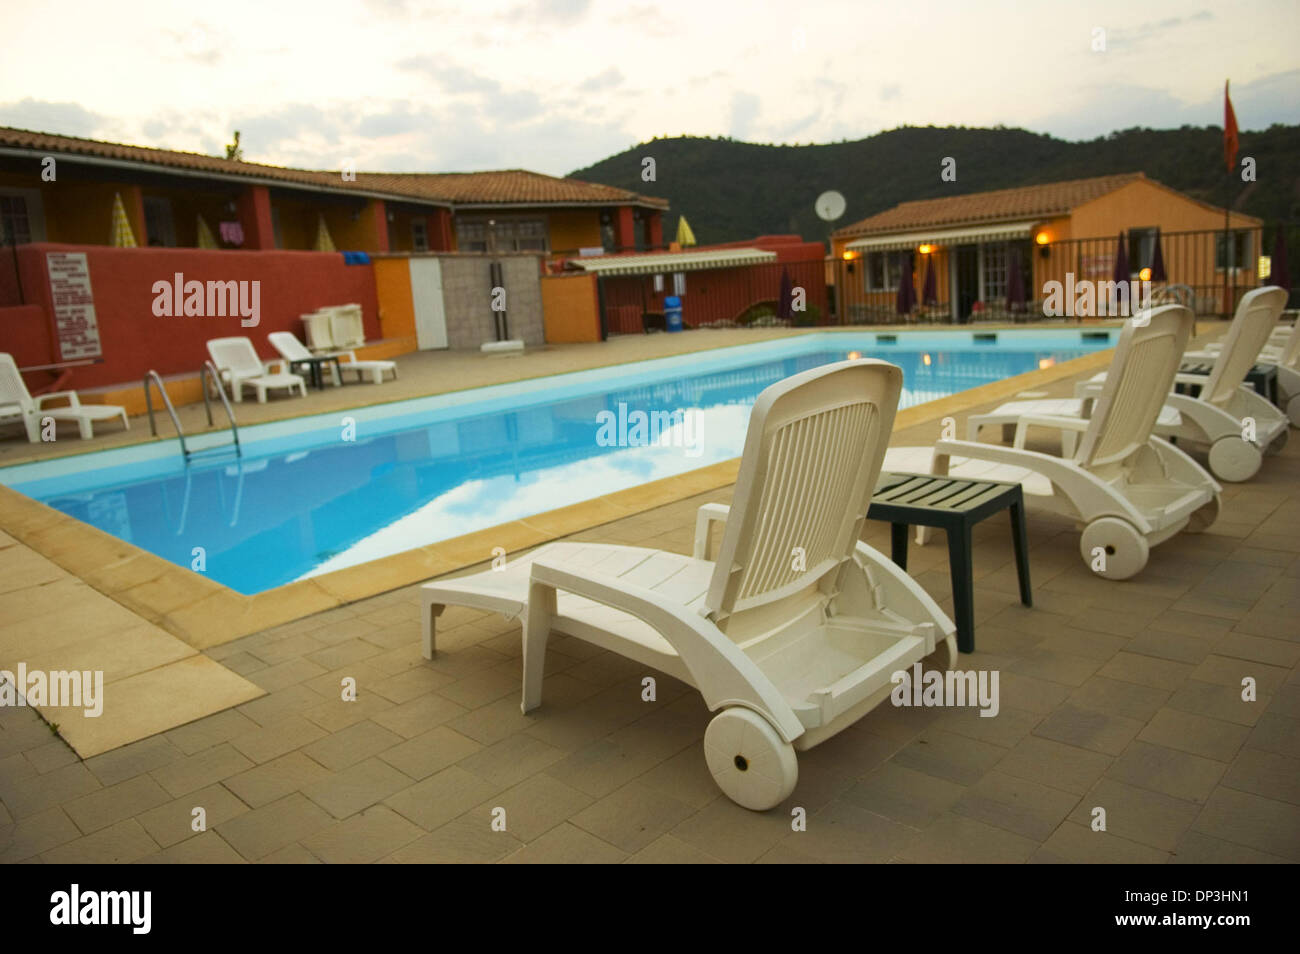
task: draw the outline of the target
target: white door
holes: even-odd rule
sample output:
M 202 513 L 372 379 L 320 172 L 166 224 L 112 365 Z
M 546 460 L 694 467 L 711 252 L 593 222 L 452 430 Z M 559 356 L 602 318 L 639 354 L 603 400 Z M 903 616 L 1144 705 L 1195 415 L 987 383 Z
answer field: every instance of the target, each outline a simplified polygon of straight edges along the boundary
M 422 350 L 448 348 L 448 341 L 441 275 L 440 261 L 435 258 L 411 258 L 409 262 L 410 278 L 418 348 Z

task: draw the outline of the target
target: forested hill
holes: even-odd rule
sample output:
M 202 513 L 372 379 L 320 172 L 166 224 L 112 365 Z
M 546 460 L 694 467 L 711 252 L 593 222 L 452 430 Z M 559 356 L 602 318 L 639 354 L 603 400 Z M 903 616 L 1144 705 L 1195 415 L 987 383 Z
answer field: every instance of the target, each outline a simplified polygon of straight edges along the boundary
M 1221 129 L 1188 127 L 1170 130 L 1130 129 L 1091 141 L 1069 142 L 1015 128 L 903 127 L 857 141 L 812 145 L 765 145 L 732 140 L 687 137 L 656 139 L 572 173 L 572 177 L 669 199 L 672 207 L 664 222 L 666 239 L 675 233 L 678 214 L 686 214 L 699 243 L 741 240 L 765 233 L 795 232 L 810 240 L 827 238 L 830 229 L 814 212 L 815 197 L 830 188 L 840 191 L 848 202 L 837 228 L 908 200 L 1135 171 L 1218 207 L 1225 203 L 1230 181 L 1224 165 Z M 1264 219 L 1269 226 L 1282 219 L 1300 225 L 1300 126 L 1275 125 L 1264 131 L 1242 132 L 1239 156 L 1255 158 L 1257 182 L 1244 184 L 1238 175 L 1233 186 L 1234 207 Z M 942 157 L 956 159 L 957 183 L 940 181 Z M 642 181 L 642 158 L 655 158 L 656 182 Z

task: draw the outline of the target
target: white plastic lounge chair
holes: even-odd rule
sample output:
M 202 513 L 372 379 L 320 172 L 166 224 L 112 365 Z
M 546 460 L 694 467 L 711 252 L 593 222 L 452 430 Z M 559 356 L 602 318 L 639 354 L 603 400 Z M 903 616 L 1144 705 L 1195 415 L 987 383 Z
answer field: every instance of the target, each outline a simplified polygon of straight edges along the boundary
M 365 345 L 364 327 L 362 317 L 362 307 L 358 304 L 349 304 L 330 308 L 330 335 L 335 347 L 339 349 L 354 349 Z
M 1274 331 L 1258 356 L 1256 364 L 1275 365 L 1277 375 L 1278 407 L 1285 412 L 1292 426 L 1300 427 L 1300 316 L 1292 324 Z M 1222 355 L 1222 343 L 1214 342 L 1205 346 L 1205 351 L 1190 352 L 1184 357 L 1214 361 Z
M 356 371 L 359 382 L 368 374 L 374 384 L 382 383 L 383 375 L 389 371 L 396 380 L 397 374 L 396 363 L 388 360 L 358 360 L 353 351 L 332 352 L 332 355 L 340 358 L 339 365 L 327 364 L 335 385 L 341 385 L 341 372 Z M 268 339 L 283 358 L 290 362 L 306 361 L 322 356 L 313 354 L 290 332 L 276 332 L 268 334 Z
M 288 364 L 284 360 L 264 362 L 259 358 L 251 341 L 246 337 L 229 337 L 207 341 L 207 349 L 224 382 L 230 387 L 236 402 L 242 402 L 244 387 L 254 387 L 259 403 L 266 403 L 267 391 L 285 389 L 291 392 L 296 389 L 302 397 L 307 395 L 304 378 L 286 371 L 271 371 L 274 366 L 284 367 Z
M 1160 436 L 1207 447 L 1209 470 L 1220 480 L 1235 482 L 1248 480 L 1258 472 L 1264 452 L 1276 453 L 1288 439 L 1288 418 L 1245 381 L 1286 302 L 1286 291 L 1273 285 L 1245 293 L 1223 342 L 1221 354 L 1209 376 L 1176 374 L 1174 382 L 1202 386 L 1198 397 L 1169 393 L 1165 403 L 1179 412 L 1181 422 L 1172 428 L 1157 424 L 1156 431 Z M 1105 374 L 1076 386 L 1076 397 L 1090 398 L 1100 391 Z
M 301 315 L 305 330 L 307 345 L 311 351 L 317 354 L 331 353 L 335 351 L 335 347 L 331 334 L 330 324 L 331 314 L 327 309 Z
M 24 425 L 29 442 L 37 443 L 41 441 L 41 420 L 47 417 L 57 421 L 76 421 L 82 440 L 93 439 L 93 423 L 120 418 L 125 428 L 130 429 L 124 407 L 110 405 L 82 404 L 76 390 L 53 392 L 32 397 L 12 356 L 7 353 L 0 353 L 0 423 L 9 423 L 21 420 Z M 48 401 L 67 400 L 67 405 L 47 406 Z
M 896 684 L 890 678 L 938 649 L 937 665 L 949 666 L 956 655 L 955 626 L 923 589 L 892 562 L 859 540 L 894 417 L 903 377 L 896 366 L 870 359 L 837 363 L 798 374 L 765 388 L 752 411 L 732 507 L 708 504 L 698 510 L 693 557 L 636 547 L 564 542 L 547 545 L 501 569 L 423 586 L 424 655 L 434 655 L 436 618 L 449 603 L 526 617 L 523 630 L 523 712 L 540 704 L 545 647 L 552 629 L 591 642 L 695 685 L 715 715 L 704 734 L 705 755 L 710 771 L 725 794 L 744 807 L 763 811 L 784 801 L 798 780 L 795 752 L 815 745 L 850 725 L 888 697 Z M 713 522 L 725 522 L 717 562 L 708 560 L 709 529 Z
M 1127 322 L 1120 335 L 1110 371 L 1089 418 L 1026 413 L 1017 418 L 1014 447 L 942 439 L 932 448 L 893 448 L 886 454 L 885 467 L 892 471 L 926 471 L 941 475 L 1021 482 L 1028 502 L 1076 518 L 1082 526 L 1080 552 L 1085 562 L 1103 577 L 1120 580 L 1132 577 L 1147 564 L 1150 547 L 1165 541 L 1185 527 L 1196 533 L 1209 527 L 1218 516 L 1220 486 L 1184 452 L 1151 434 L 1164 403 L 1195 320 L 1191 311 L 1180 304 L 1151 309 L 1147 326 Z M 1023 449 L 1028 428 L 1043 427 L 1082 434 L 1072 455 L 1059 457 Z

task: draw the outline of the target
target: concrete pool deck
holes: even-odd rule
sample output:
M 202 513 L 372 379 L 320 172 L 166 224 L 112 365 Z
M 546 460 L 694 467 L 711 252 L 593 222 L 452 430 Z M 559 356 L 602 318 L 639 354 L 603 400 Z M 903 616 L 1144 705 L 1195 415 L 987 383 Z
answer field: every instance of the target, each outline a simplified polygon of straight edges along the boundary
M 808 809 L 808 832 L 791 833 L 788 805 L 760 817 L 733 806 L 713 788 L 698 745 L 708 716 L 696 693 L 660 674 L 658 701 L 640 702 L 641 667 L 563 636 L 552 640 L 545 704 L 527 718 L 517 713 L 519 626 L 455 608 L 440 621 L 440 657 L 430 664 L 419 656 L 418 590 L 377 569 L 390 590 L 225 642 L 200 655 L 267 694 L 83 761 L 30 710 L 0 708 L 0 860 L 767 860 L 1300 860 L 1300 677 L 1300 632 L 1295 624 L 1300 574 L 1300 456 L 1291 445 L 1248 484 L 1227 487 L 1220 523 L 1205 537 L 1181 536 L 1156 549 L 1143 576 L 1121 585 L 1092 578 L 1077 557 L 1077 534 L 1066 522 L 1031 509 L 1029 522 L 1036 607 L 1018 606 L 1007 529 L 995 520 L 975 533 L 977 647 L 963 666 L 1002 671 L 1003 715 L 971 719 L 972 712 L 881 708 L 836 739 L 801 756 L 801 781 L 790 803 Z M 563 520 L 536 528 L 540 534 L 688 550 L 696 505 L 729 498 L 734 472 L 714 474 L 718 484 L 646 489 L 641 502 L 583 513 L 587 528 L 571 531 Z M 898 423 L 893 444 L 930 443 L 942 416 L 963 417 L 1007 396 L 964 393 Z M 912 551 L 911 572 L 948 608 L 945 548 L 933 545 Z M 1068 394 L 1071 381 L 1033 379 L 1012 386 Z M 195 835 L 188 825 L 194 805 L 207 807 L 210 831 Z M 1088 828 L 1091 805 L 1107 807 L 1110 831 Z M 1242 676 L 1257 679 L 1258 702 L 1240 702 Z M 492 832 L 488 811 L 507 808 L 507 832 Z M 340 701 L 339 682 L 357 679 L 358 701 Z M 483 562 L 492 544 L 466 548 L 465 564 Z M 888 531 L 872 523 L 867 542 L 886 548 Z M 41 541 L 51 550 L 82 545 L 54 534 Z M 35 573 L 27 583 L 43 587 L 64 579 Z

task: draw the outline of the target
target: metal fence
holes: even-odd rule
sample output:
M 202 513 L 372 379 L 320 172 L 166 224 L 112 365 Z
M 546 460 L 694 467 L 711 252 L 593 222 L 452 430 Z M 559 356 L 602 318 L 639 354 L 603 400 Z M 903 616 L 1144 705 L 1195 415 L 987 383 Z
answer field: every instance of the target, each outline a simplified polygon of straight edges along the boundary
M 1102 293 L 1091 315 L 1080 315 L 1068 293 L 1087 284 L 1106 292 L 1117 278 L 1118 235 L 1106 237 L 1061 240 L 1038 244 L 1030 240 L 939 248 L 924 256 L 915 250 L 880 252 L 828 261 L 832 319 L 837 324 L 958 323 L 987 321 L 1028 322 L 1062 318 L 1109 317 L 1115 313 Z M 1244 293 L 1269 281 L 1260 274 L 1271 261 L 1279 229 L 1284 234 L 1286 251 L 1300 255 L 1300 224 L 1286 224 L 1233 230 L 1226 240 L 1223 229 L 1157 233 L 1153 230 L 1132 230 L 1123 236 L 1128 278 L 1154 301 L 1180 301 L 1202 316 L 1229 316 Z M 898 308 L 898 285 L 905 268 L 904 257 L 910 257 L 917 304 L 901 314 Z M 1017 258 L 1023 298 L 1018 303 L 1010 292 L 1013 258 Z M 921 301 L 927 269 L 935 269 L 934 299 L 928 304 Z

